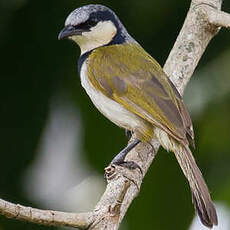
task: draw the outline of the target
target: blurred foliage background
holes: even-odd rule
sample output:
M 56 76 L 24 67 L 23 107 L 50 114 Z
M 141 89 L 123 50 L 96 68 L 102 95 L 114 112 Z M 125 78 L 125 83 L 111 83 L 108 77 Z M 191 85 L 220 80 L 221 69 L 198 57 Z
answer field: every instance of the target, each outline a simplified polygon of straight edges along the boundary
M 154 1 L 145 0 L 139 1 L 128 0 L 104 1 L 42 0 L 38 1 L 26 0 L 0 0 L 0 102 L 0 197 L 7 200 L 29 206 L 67 211 L 85 211 L 93 207 L 104 190 L 103 170 L 113 157 L 127 142 L 124 132 L 107 120 L 95 109 L 81 86 L 77 72 L 77 61 L 80 49 L 70 41 L 57 41 L 57 35 L 63 26 L 66 16 L 75 8 L 90 3 L 104 4 L 112 8 L 118 15 L 134 38 L 141 43 L 143 47 L 163 65 L 182 25 L 191 1 L 176 0 Z M 196 148 L 194 154 L 208 184 L 213 198 L 217 204 L 221 227 L 215 229 L 230 230 L 230 208 L 230 107 L 230 32 L 223 28 L 211 42 L 185 92 L 185 100 L 191 112 L 196 136 Z M 194 214 L 188 185 L 173 155 L 160 149 L 144 181 L 140 194 L 132 204 L 122 224 L 122 230 L 149 229 L 167 230 L 172 229 L 182 230 L 189 229 L 199 230 L 203 228 L 195 219 L 191 225 Z M 0 216 L 0 230 L 56 229 L 10 220 Z M 230 13 L 230 1 L 225 1 L 222 8 Z

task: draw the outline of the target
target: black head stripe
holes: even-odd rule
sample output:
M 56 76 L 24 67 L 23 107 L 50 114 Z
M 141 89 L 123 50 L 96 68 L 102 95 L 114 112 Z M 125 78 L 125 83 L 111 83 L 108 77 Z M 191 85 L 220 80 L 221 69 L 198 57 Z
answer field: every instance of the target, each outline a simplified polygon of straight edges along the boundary
M 90 18 L 88 20 L 78 25 L 74 26 L 76 29 L 81 29 L 86 31 L 90 31 L 91 28 L 95 26 L 98 22 L 97 20 L 94 20 Z

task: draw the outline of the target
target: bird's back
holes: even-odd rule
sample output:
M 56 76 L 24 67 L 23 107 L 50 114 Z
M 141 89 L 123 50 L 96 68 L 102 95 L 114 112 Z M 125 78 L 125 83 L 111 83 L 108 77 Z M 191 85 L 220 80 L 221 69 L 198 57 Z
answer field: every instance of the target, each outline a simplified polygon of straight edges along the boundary
M 180 141 L 187 143 L 187 136 L 189 136 L 192 141 L 194 137 L 192 127 L 192 123 L 188 112 L 184 104 L 180 95 L 161 67 L 139 44 L 127 43 L 128 44 L 106 46 L 95 49 L 89 56 L 88 63 L 88 68 L 89 78 L 94 87 L 100 90 L 105 95 L 111 99 L 119 103 L 128 110 L 154 125 L 164 129 L 168 133 Z

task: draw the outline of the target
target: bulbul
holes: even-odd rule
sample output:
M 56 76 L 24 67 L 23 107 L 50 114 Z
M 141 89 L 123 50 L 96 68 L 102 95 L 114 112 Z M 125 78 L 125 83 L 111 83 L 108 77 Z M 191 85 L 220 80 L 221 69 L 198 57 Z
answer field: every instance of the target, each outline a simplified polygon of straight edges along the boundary
M 193 203 L 202 223 L 206 226 L 211 228 L 218 223 L 215 208 L 213 204 L 206 184 L 189 148 L 189 143 L 194 144 L 194 134 L 191 119 L 188 111 L 180 95 L 175 87 L 156 60 L 151 57 L 129 34 L 119 19 L 113 11 L 106 6 L 90 4 L 76 9 L 67 17 L 64 28 L 59 35 L 59 39 L 68 38 L 79 44 L 81 55 L 78 62 L 78 68 L 82 85 L 93 103 L 102 114 L 118 126 L 129 130 L 135 134 L 137 138 L 114 158 L 112 163 L 121 165 L 124 164 L 135 167 L 131 162 L 125 162 L 125 157 L 128 152 L 140 142 L 150 142 L 155 137 L 166 150 L 174 152 L 182 170 L 188 181 L 191 189 Z

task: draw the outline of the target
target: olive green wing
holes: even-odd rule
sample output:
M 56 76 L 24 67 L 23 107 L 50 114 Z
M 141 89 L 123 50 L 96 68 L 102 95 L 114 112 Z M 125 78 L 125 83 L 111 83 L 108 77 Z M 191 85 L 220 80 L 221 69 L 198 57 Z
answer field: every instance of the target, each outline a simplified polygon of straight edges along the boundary
M 122 105 L 128 110 L 136 114 L 152 124 L 161 128 L 174 137 L 179 140 L 186 140 L 187 133 L 193 140 L 192 123 L 188 112 L 179 94 L 174 86 L 163 71 L 159 64 L 138 45 L 134 44 L 126 44 L 124 45 L 116 45 L 99 48 L 92 52 L 89 58 L 88 63 L 89 78 L 92 84 L 101 91 L 108 97 L 116 101 Z

